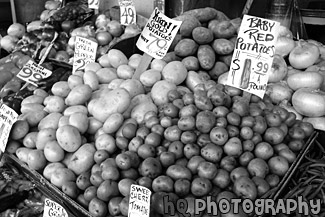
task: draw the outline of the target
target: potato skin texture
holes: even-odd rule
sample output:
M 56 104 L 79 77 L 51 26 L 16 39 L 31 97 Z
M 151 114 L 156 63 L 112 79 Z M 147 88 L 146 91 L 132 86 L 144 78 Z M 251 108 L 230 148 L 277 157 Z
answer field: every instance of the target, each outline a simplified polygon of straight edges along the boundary
M 216 61 L 216 55 L 213 49 L 210 45 L 206 44 L 207 45 L 201 45 L 198 47 L 198 51 L 197 54 L 198 58 L 201 68 L 205 70 L 209 70 L 213 68 Z

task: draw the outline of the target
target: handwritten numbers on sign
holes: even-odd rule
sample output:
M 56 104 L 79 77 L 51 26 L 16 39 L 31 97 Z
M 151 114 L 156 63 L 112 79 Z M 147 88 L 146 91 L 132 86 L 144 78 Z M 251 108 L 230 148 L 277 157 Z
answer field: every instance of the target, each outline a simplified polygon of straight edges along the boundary
M 17 77 L 23 80 L 28 83 L 33 84 L 31 85 L 37 86 L 37 83 L 43 79 L 44 79 L 50 76 L 52 73 L 51 71 L 37 64 L 31 60 L 29 60 L 23 67 L 19 72 L 17 75 Z
M 170 18 L 166 16 L 160 11 L 156 8 L 155 8 L 144 28 L 136 44 L 139 49 L 152 57 L 157 59 L 161 59 L 165 56 L 177 33 L 183 21 L 178 21 Z
M 121 24 L 126 26 L 131 24 L 135 24 L 136 22 L 136 12 L 134 4 L 132 0 L 119 0 L 120 12 L 121 16 L 120 17 L 120 22 Z

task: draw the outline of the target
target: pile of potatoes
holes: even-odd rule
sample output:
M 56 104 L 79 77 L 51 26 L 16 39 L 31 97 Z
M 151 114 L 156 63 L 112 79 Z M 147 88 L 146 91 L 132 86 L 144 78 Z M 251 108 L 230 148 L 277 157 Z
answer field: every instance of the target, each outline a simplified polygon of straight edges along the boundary
M 223 198 L 248 198 L 253 200 L 269 193 L 271 189 L 277 186 L 314 130 L 311 124 L 297 120 L 294 114 L 273 104 L 269 98 L 261 99 L 252 95 L 249 103 L 243 102 L 242 91 L 232 87 L 219 84 L 214 80 L 218 64 L 225 64 L 231 53 L 217 55 L 212 43 L 218 39 L 213 32 L 213 41 L 204 40 L 196 31 L 210 32 L 205 29 L 194 29 L 190 30 L 195 37 L 182 38 L 175 46 L 175 50 L 162 60 L 154 59 L 147 70 L 136 81 L 132 77 L 141 60 L 142 55 L 135 54 L 128 58 L 119 50 L 112 49 L 93 63 L 89 63 L 84 70 L 73 73 L 67 80 L 55 83 L 49 93 L 37 88 L 33 94 L 22 101 L 20 118 L 13 126 L 6 151 L 14 154 L 31 168 L 38 171 L 55 186 L 88 210 L 91 215 L 96 217 L 115 216 L 127 216 L 130 187 L 132 183 L 144 186 L 152 190 L 151 203 L 151 216 L 171 216 L 164 213 L 162 200 L 165 195 L 174 202 L 178 198 L 185 198 L 189 203 L 188 212 L 194 217 L 194 198 L 215 197 L 217 201 Z M 216 20 L 221 23 L 232 24 L 221 12 L 207 8 L 188 12 L 183 15 L 190 24 L 195 24 L 194 17 L 202 26 L 217 26 Z M 179 47 L 184 43 L 197 44 L 197 56 L 184 56 L 189 45 Z M 223 37 L 229 44 L 236 31 L 235 27 L 231 35 Z M 189 29 L 182 26 L 179 34 L 184 34 Z M 210 216 L 203 212 L 197 216 Z M 192 64 L 196 58 L 198 65 Z
M 216 80 L 222 74 L 228 71 L 230 66 L 239 28 L 241 23 L 241 18 L 229 19 L 225 14 L 220 11 L 208 7 L 206 8 L 190 10 L 175 18 L 174 19 L 183 21 L 179 31 L 175 38 L 169 54 L 168 55 L 173 56 L 180 59 L 188 70 L 199 71 L 203 71 L 209 74 L 211 78 Z

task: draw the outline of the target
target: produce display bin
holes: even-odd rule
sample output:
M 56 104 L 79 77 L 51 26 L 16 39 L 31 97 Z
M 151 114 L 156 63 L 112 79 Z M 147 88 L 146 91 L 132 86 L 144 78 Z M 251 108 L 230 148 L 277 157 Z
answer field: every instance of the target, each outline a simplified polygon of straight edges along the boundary
M 15 156 L 11 154 L 4 153 L 2 157 L 4 162 L 16 168 L 30 180 L 35 184 L 37 189 L 50 199 L 56 202 L 62 206 L 67 212 L 69 217 L 93 217 L 85 209 L 73 200 L 66 195 L 56 187 L 44 178 L 42 175 L 35 171 L 30 169 L 27 165 L 23 163 Z

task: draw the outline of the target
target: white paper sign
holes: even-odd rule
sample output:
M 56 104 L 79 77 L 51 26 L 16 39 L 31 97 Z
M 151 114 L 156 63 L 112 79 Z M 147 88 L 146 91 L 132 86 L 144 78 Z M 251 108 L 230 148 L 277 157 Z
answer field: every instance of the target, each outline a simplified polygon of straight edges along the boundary
M 4 104 L 2 104 L 0 108 L 0 150 L 3 152 L 5 152 L 6 147 L 10 133 L 11 129 L 13 125 L 17 120 L 18 118 L 18 114 L 12 109 L 6 105 Z
M 45 198 L 44 206 L 43 217 L 68 217 L 68 214 L 64 208 L 59 204 L 58 203 L 47 198 Z
M 90 9 L 94 9 L 98 10 L 99 8 L 99 0 L 88 0 L 88 6 Z
M 131 186 L 129 202 L 128 217 L 149 217 L 150 215 L 150 203 L 151 191 L 145 187 L 138 185 L 136 185 L 132 184 Z
M 157 59 L 162 59 L 167 53 L 170 46 L 182 23 L 182 21 L 177 21 L 169 18 L 156 8 L 152 14 L 149 19 L 140 36 L 136 44 L 140 50 Z
M 278 30 L 280 23 L 275 21 L 257 17 L 248 15 L 244 15 L 237 39 L 228 77 L 227 84 L 263 98 L 267 85 L 269 73 L 272 67 L 273 58 L 275 53 L 275 45 L 278 35 Z
M 83 70 L 87 64 L 91 62 L 95 62 L 97 49 L 98 45 L 96 42 L 92 41 L 92 40 L 77 36 L 76 38 L 75 45 L 74 59 L 73 64 L 73 68 L 72 73 L 79 70 Z
M 52 72 L 52 71 L 49 70 L 36 63 L 32 60 L 29 60 L 23 67 L 19 72 L 17 75 L 17 77 L 23 80 L 28 83 L 33 84 L 31 85 L 37 86 L 37 82 L 50 76 L 51 76 Z
M 126 26 L 130 24 L 136 24 L 136 11 L 133 0 L 119 0 L 120 12 L 120 22 L 121 24 Z

